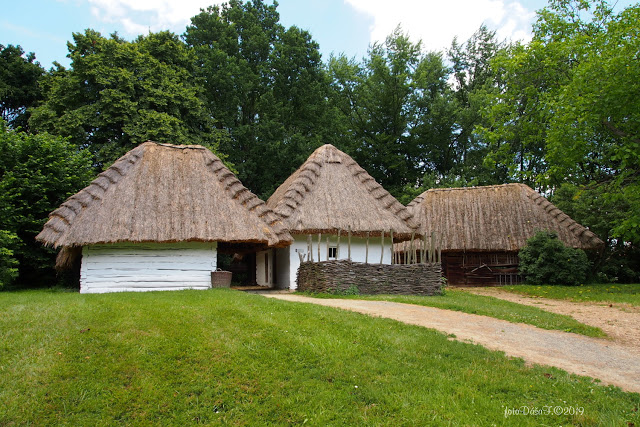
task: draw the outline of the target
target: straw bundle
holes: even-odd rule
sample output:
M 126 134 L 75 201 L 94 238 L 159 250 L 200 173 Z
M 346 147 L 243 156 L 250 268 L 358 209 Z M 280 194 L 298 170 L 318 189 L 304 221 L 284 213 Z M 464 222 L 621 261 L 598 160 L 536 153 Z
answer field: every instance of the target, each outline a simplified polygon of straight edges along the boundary
M 212 242 L 244 242 L 261 243 L 276 247 L 287 246 L 292 240 L 290 234 L 282 227 L 281 220 L 259 199 L 242 184 L 217 156 L 202 146 L 179 146 L 146 142 L 130 151 L 118 160 L 87 187 L 71 197 L 52 213 L 37 239 L 47 245 L 55 247 L 77 247 L 91 244 L 125 242 L 182 242 L 189 241 Z
M 433 230 L 440 236 L 441 249 L 452 251 L 517 251 L 526 244 L 526 240 L 541 230 L 555 231 L 565 244 L 574 248 L 595 249 L 605 244 L 595 234 L 576 222 L 531 188 L 523 184 L 506 184 L 502 185 L 464 188 L 432 189 L 423 193 L 411 202 L 407 207 L 424 227 L 423 231 L 429 232 Z M 406 244 L 401 244 L 395 250 L 407 250 Z M 416 243 L 421 248 L 421 242 Z
M 267 201 L 267 205 L 279 215 L 290 232 L 297 234 L 307 234 L 326 233 L 333 234 L 350 229 L 354 236 L 364 236 L 368 232 L 375 237 L 393 230 L 395 241 L 407 240 L 418 227 L 408 210 L 381 186 L 349 156 L 328 143 L 314 151 L 304 164 L 285 181 Z

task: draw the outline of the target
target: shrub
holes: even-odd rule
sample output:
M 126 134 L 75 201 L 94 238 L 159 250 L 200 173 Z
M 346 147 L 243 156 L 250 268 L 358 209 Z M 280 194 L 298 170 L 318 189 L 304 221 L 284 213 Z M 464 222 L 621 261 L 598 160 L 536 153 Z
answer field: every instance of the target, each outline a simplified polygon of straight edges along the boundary
M 0 230 L 0 289 L 10 285 L 16 277 L 18 273 L 17 267 L 19 263 L 15 260 L 13 250 L 17 237 L 16 235 L 5 230 Z
M 590 263 L 584 251 L 567 247 L 559 240 L 555 232 L 542 231 L 537 233 L 527 241 L 526 246 L 519 252 L 520 264 L 520 273 L 524 276 L 527 283 L 535 285 L 547 284 L 558 285 L 578 285 L 584 282 L 590 267 Z
M 34 238 L 41 231 L 50 212 L 58 207 L 65 199 L 85 186 L 94 175 L 90 153 L 77 148 L 62 138 L 46 134 L 31 135 L 24 132 L 8 129 L 4 122 L 0 120 L 0 199 L 0 229 L 8 232 L 0 242 L 0 248 L 4 248 L 1 258 L 14 260 L 8 268 L 10 275 L 14 274 L 13 268 L 19 268 L 15 284 L 31 286 L 53 285 L 56 281 L 54 266 L 56 251 L 45 247 Z

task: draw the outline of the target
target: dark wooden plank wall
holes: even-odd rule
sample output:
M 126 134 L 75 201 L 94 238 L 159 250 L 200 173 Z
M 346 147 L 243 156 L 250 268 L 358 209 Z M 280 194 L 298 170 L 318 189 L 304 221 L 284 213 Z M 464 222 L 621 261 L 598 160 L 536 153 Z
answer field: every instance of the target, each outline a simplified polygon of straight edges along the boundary
M 518 268 L 519 260 L 516 252 L 443 252 L 442 257 L 442 268 L 449 285 L 454 286 L 496 286 L 519 283 L 521 279 L 518 273 Z

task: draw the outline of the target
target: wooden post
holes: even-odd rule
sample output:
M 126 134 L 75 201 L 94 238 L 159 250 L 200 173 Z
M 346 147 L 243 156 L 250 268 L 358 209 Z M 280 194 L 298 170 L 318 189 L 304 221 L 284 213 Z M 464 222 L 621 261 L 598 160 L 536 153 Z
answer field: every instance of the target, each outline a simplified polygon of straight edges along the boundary
M 338 229 L 337 239 L 336 252 L 336 260 L 340 259 L 339 258 L 340 248 L 340 243 L 341 231 L 342 230 Z
M 348 260 L 351 261 L 351 227 L 349 224 L 348 231 Z
M 311 262 L 315 261 L 314 260 L 313 258 L 312 245 L 312 236 L 309 234 L 307 238 L 307 260 Z
M 432 262 L 435 262 L 436 255 L 435 252 L 435 240 L 436 236 L 435 231 L 432 231 L 431 234 L 431 245 L 432 259 L 433 257 Z
M 302 263 L 304 260 L 305 255 L 300 252 L 298 252 L 298 256 L 299 256 L 300 263 Z
M 428 253 L 427 246 L 427 237 L 426 233 L 424 233 L 422 241 L 422 245 L 423 247 L 421 253 L 421 262 L 423 263 L 427 263 L 427 259 L 429 255 Z
M 381 232 L 381 251 L 380 264 L 384 263 L 383 262 L 384 251 L 384 247 L 385 233 L 383 229 Z
M 368 263 L 368 259 L 369 245 L 369 236 L 370 232 L 368 231 L 367 230 L 366 237 L 366 245 L 365 260 L 365 264 Z
M 395 255 L 393 237 L 393 233 L 394 235 L 393 229 L 390 230 L 391 248 L 391 264 L 395 264 Z
M 322 261 L 321 260 L 321 233 L 318 233 L 318 247 L 317 251 L 318 257 L 318 262 Z
M 405 263 L 410 264 L 411 264 L 414 248 L 414 242 L 415 232 L 412 232 L 410 242 L 410 247 L 407 262 Z

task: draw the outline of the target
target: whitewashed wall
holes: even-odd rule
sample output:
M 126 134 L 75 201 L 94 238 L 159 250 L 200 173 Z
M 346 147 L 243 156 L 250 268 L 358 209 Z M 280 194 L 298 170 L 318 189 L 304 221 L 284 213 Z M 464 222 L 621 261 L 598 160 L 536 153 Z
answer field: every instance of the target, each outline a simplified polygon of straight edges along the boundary
M 369 263 L 380 263 L 381 255 L 383 255 L 382 264 L 391 264 L 392 256 L 392 244 L 389 236 L 386 236 L 384 248 L 381 247 L 381 237 L 371 237 L 369 240 L 369 246 L 368 259 L 366 252 L 366 238 L 360 238 L 352 237 L 351 242 L 351 260 L 355 262 L 365 262 L 366 257 Z M 293 244 L 284 250 L 289 252 L 288 261 L 288 274 L 280 274 L 280 270 L 286 268 L 278 259 L 278 288 L 288 288 L 294 290 L 297 288 L 296 278 L 298 269 L 300 265 L 299 253 L 307 254 L 307 235 L 293 235 L 294 239 Z M 348 255 L 347 236 L 341 235 L 339 250 L 337 259 L 347 259 Z M 320 245 L 320 260 L 323 261 L 327 260 L 327 249 L 326 241 L 327 235 L 322 235 L 322 241 Z M 318 243 L 317 234 L 312 237 L 312 248 L 314 261 L 318 261 Z M 337 242 L 337 236 L 333 234 L 330 238 L 329 246 L 336 246 Z
M 263 286 L 272 287 L 274 284 L 274 257 L 273 250 L 269 250 L 265 251 L 260 251 L 256 253 L 256 282 L 259 286 Z
M 217 263 L 217 243 L 185 242 L 187 243 L 161 243 L 137 244 L 129 243 L 109 245 L 95 245 L 83 247 L 80 283 L 80 293 L 99 293 L 129 291 L 143 291 L 197 289 L 207 289 L 211 287 L 211 271 L 215 271 Z

